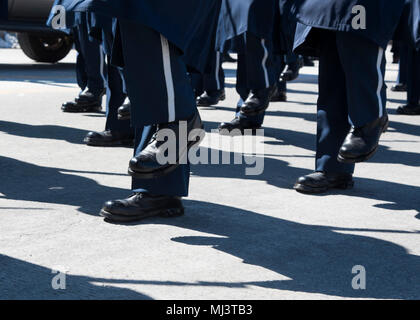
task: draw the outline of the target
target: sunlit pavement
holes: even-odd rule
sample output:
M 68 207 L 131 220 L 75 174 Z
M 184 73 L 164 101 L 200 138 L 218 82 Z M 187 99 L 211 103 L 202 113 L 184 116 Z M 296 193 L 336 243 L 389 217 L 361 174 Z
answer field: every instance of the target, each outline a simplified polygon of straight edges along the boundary
M 105 223 L 98 214 L 104 201 L 129 196 L 130 179 L 126 172 L 132 150 L 128 148 L 91 148 L 81 142 L 89 130 L 104 130 L 105 114 L 65 114 L 59 109 L 63 102 L 73 99 L 78 92 L 74 72 L 75 52 L 57 65 L 35 64 L 19 50 L 0 48 L 0 298 L 47 299 L 103 299 L 247 299 L 420 298 L 420 117 L 395 115 L 396 107 L 405 102 L 405 93 L 389 93 L 390 130 L 383 136 L 379 152 L 370 162 L 357 165 L 354 190 L 337 191 L 321 196 L 309 196 L 296 193 L 293 189 L 294 180 L 313 169 L 316 125 L 317 69 L 304 67 L 300 78 L 289 84 L 288 103 L 273 103 L 267 112 L 263 145 L 265 153 L 264 172 L 257 176 L 245 176 L 246 165 L 193 165 L 189 196 L 185 201 L 186 215 L 172 220 L 155 218 L 139 223 L 119 225 Z M 215 108 L 202 108 L 201 112 L 207 131 L 216 128 L 219 123 L 233 119 L 237 98 L 234 88 L 235 64 L 225 64 L 228 85 L 227 99 Z M 388 63 L 386 79 L 389 88 L 397 76 L 397 65 Z M 364 275 L 362 269 L 366 271 L 366 289 L 358 289 L 353 278 Z M 65 271 L 65 289 L 58 288 L 55 270 Z M 209 139 L 218 136 L 210 132 L 201 148 L 210 147 Z

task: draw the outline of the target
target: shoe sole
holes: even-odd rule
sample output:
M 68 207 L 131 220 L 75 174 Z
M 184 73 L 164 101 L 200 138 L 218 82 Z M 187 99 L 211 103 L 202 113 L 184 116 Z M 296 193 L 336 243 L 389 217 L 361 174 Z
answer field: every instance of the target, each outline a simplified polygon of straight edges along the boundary
M 369 160 L 374 156 L 377 151 L 379 147 L 379 144 L 378 144 L 373 151 L 372 150 L 369 154 L 360 156 L 361 157 L 353 158 L 346 158 L 339 154 L 337 158 L 337 160 L 341 163 L 352 164 L 361 163 Z
M 200 107 L 210 107 L 218 104 L 219 102 L 224 101 L 226 100 L 226 96 L 222 96 L 217 102 L 213 104 L 209 104 L 199 103 L 197 101 L 197 106 Z
M 420 115 L 420 110 L 418 111 L 407 111 L 407 109 L 403 109 L 403 111 L 400 111 L 400 109 L 397 109 L 396 113 L 399 115 L 406 115 L 413 116 Z
M 269 101 L 272 102 L 287 102 L 287 97 L 283 97 L 285 98 L 273 98 Z
M 297 192 L 305 194 L 319 194 L 324 193 L 332 189 L 342 189 L 340 190 L 352 189 L 354 186 L 354 181 L 346 181 L 348 182 L 343 182 L 331 187 L 316 188 L 307 186 L 302 184 L 295 184 L 294 188 Z
M 258 110 L 259 111 L 249 112 L 245 112 L 241 110 L 240 111 L 241 114 L 248 117 L 254 117 L 262 114 L 268 109 L 269 105 L 268 105 L 262 109 Z M 271 103 L 271 100 L 270 101 Z
M 184 215 L 185 208 L 168 208 L 166 209 L 162 209 L 155 211 L 153 211 L 146 215 L 132 216 L 127 216 L 115 214 L 109 212 L 102 209 L 100 212 L 100 216 L 104 217 L 106 221 L 113 222 L 131 222 L 140 221 L 152 217 L 158 217 L 171 218 L 178 217 Z
M 68 113 L 90 113 L 101 112 L 102 110 L 102 106 L 97 106 L 99 107 L 85 107 L 81 108 L 78 110 L 65 110 L 63 107 L 61 108 L 63 112 Z
M 150 179 L 159 178 L 167 175 L 176 170 L 180 165 L 179 160 L 176 164 L 172 164 L 166 165 L 155 171 L 147 172 L 143 172 L 135 171 L 130 168 L 128 168 L 128 174 L 133 177 L 135 178 L 142 179 Z M 189 150 L 195 146 L 199 145 L 202 141 L 205 135 L 204 126 L 205 125 L 201 125 L 201 129 L 203 134 L 200 136 L 194 141 L 192 141 L 188 144 L 186 149 L 179 159 L 184 159 L 185 156 L 188 155 Z
M 340 154 L 337 156 L 337 160 L 341 163 L 352 164 L 361 163 L 370 160 L 376 153 L 379 147 L 379 140 L 378 143 L 375 147 L 370 153 L 363 155 L 360 156 L 356 158 L 347 158 L 344 156 Z M 384 133 L 388 130 L 389 124 L 389 120 L 384 127 L 382 131 L 382 133 Z
M 256 135 L 257 133 L 256 131 L 259 129 L 261 129 L 261 126 L 257 127 L 248 128 L 238 129 L 234 129 L 230 131 L 226 129 L 219 129 L 219 134 L 223 136 L 239 136 L 236 134 L 231 134 L 235 131 L 236 133 L 239 129 L 240 131 L 242 136 L 245 135 L 245 130 L 252 130 L 252 135 Z
M 120 121 L 132 120 L 131 119 L 131 115 L 122 116 L 118 115 L 117 119 Z
M 95 141 L 91 141 L 85 140 L 83 141 L 87 146 L 98 147 L 133 147 L 134 145 L 134 141 L 132 140 L 127 140 L 116 142 L 110 143 L 106 143 Z

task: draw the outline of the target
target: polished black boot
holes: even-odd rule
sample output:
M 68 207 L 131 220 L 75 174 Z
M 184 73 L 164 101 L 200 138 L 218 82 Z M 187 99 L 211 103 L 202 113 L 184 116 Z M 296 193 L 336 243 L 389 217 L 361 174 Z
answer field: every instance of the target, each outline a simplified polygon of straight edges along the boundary
M 398 92 L 406 92 L 407 90 L 407 84 L 399 83 L 391 87 L 391 91 Z
M 313 67 L 315 66 L 315 64 L 312 58 L 307 56 L 304 56 L 303 59 L 303 64 L 304 66 Z
M 110 147 L 119 146 L 123 146 L 132 147 L 134 144 L 134 134 L 121 134 L 120 132 L 107 130 L 102 132 L 89 132 L 85 138 L 84 141 L 87 145 L 92 146 Z
M 186 142 L 184 146 L 180 146 L 180 122 L 176 122 L 165 124 L 160 124 L 157 129 L 157 131 L 147 146 L 138 156 L 134 157 L 130 160 L 128 172 L 134 177 L 141 179 L 148 179 L 160 177 L 168 174 L 176 169 L 179 165 L 181 160 L 187 160 L 188 153 L 189 149 L 201 142 L 205 134 L 199 113 L 197 112 L 191 119 L 187 121 L 186 136 L 181 138 L 181 140 Z M 163 137 L 159 140 L 161 130 L 169 130 L 173 132 L 175 136 L 175 141 L 170 142 L 160 141 Z M 192 130 L 197 130 L 197 136 L 191 141 L 185 141 Z M 166 154 L 172 148 L 167 148 L 168 143 L 173 143 L 176 154 L 171 156 Z M 169 159 L 174 159 L 168 163 L 160 163 L 158 159 Z
M 122 106 L 118 108 L 118 120 L 122 120 L 120 121 L 126 120 L 130 120 L 131 118 L 131 103 L 129 102 L 122 105 Z
M 286 69 L 281 75 L 281 79 L 288 82 L 291 81 L 292 81 L 298 78 L 300 70 L 303 66 L 303 60 L 300 56 L 295 63 L 288 64 Z
M 224 101 L 226 99 L 225 90 L 221 90 L 211 91 L 207 91 L 197 98 L 197 106 L 208 107 L 213 105 L 217 105 L 220 101 Z
M 98 94 L 94 94 L 87 89 L 82 92 L 79 95 L 74 101 L 68 102 L 63 104 L 61 108 L 63 112 L 75 113 L 92 112 L 100 112 L 102 109 L 102 99 L 104 94 L 104 90 Z
M 101 112 L 102 108 L 101 104 L 86 105 L 82 105 L 75 102 L 67 102 L 62 105 L 61 109 L 63 112 L 72 113 L 84 113 L 97 112 Z
M 398 113 L 396 114 L 405 115 L 420 115 L 420 105 L 415 105 L 409 104 L 407 105 L 399 106 L 396 111 Z
M 106 202 L 99 214 L 104 217 L 106 221 L 115 222 L 129 222 L 138 221 L 150 217 L 158 216 L 161 217 L 173 217 L 182 216 L 184 213 L 184 208 L 182 204 L 181 198 L 170 196 L 153 196 L 146 193 L 136 193 L 125 199 Z
M 275 87 L 266 88 L 257 90 L 252 90 L 249 96 L 242 106 L 240 110 L 241 114 L 252 117 L 252 116 L 256 116 L 264 112 L 268 107 Z
M 295 190 L 301 193 L 312 194 L 317 194 L 326 192 L 329 190 L 334 188 L 339 189 L 349 189 L 354 186 L 354 182 L 351 174 L 336 174 L 321 172 L 315 172 L 308 175 L 300 177 L 297 181 L 294 187 Z
M 371 158 L 377 151 L 381 135 L 387 130 L 389 122 L 387 114 L 386 115 L 362 127 L 356 128 L 352 128 L 350 132 L 347 136 L 339 152 L 338 161 L 345 163 L 357 163 L 365 161 Z
M 102 103 L 102 99 L 105 94 L 105 90 L 95 94 L 88 89 L 87 89 L 82 92 L 79 95 L 75 100 L 76 103 L 80 105 L 93 105 L 100 104 Z
M 261 128 L 261 126 L 260 125 L 256 125 L 244 119 L 237 116 L 232 121 L 228 122 L 224 122 L 219 125 L 218 130 L 219 130 L 219 134 L 224 135 L 235 135 L 239 134 L 241 135 L 245 134 L 245 130 L 251 130 L 252 134 L 256 134 L 255 133 L 257 129 Z
M 287 90 L 283 89 L 280 88 L 278 84 L 277 84 L 274 89 L 270 99 L 271 102 L 286 102 L 287 100 Z

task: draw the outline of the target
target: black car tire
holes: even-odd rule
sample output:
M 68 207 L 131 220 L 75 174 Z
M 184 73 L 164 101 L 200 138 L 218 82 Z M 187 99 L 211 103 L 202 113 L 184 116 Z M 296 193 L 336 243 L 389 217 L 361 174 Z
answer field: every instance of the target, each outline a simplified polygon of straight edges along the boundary
M 38 34 L 24 33 L 18 33 L 18 41 L 21 48 L 24 53 L 30 58 L 38 62 L 55 63 L 65 58 L 73 46 L 73 41 L 70 36 L 64 34 L 54 35 L 49 35 L 43 36 Z

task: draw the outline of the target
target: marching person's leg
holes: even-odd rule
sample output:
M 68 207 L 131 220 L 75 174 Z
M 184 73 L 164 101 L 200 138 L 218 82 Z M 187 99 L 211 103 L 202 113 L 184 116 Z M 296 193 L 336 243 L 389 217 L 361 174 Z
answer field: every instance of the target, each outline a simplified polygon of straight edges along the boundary
M 393 86 L 392 86 L 391 90 L 397 92 L 402 92 L 407 91 L 407 84 L 408 70 L 409 72 L 408 65 L 408 52 L 409 48 L 407 44 L 401 43 L 401 44 L 397 46 L 400 47 L 399 69 L 398 77 L 395 85 Z
M 75 30 L 79 48 L 82 55 L 86 74 L 86 86 L 74 101 L 63 104 L 62 109 L 65 112 L 96 112 L 101 111 L 102 98 L 105 92 L 104 85 L 104 80 L 103 76 L 105 67 L 104 62 L 104 54 L 99 42 L 95 39 L 89 38 L 86 13 L 80 13 L 80 20 Z
M 344 32 L 336 32 L 337 47 L 340 60 L 345 74 L 346 81 L 348 108 L 348 113 L 352 128 L 342 146 L 339 153 L 339 161 L 350 163 L 354 163 L 366 161 L 376 153 L 381 135 L 387 129 L 389 121 L 386 109 L 386 98 L 385 71 L 386 63 L 385 54 L 385 50 L 374 42 L 356 34 Z
M 254 130 L 260 128 L 264 118 L 264 113 L 256 116 L 252 116 L 247 117 L 242 115 L 240 111 L 244 103 L 247 99 L 250 93 L 250 88 L 249 90 L 248 85 L 247 76 L 248 78 L 246 63 L 247 63 L 245 49 L 243 53 L 241 49 L 241 51 L 238 55 L 237 62 L 237 73 L 236 90 L 240 97 L 235 111 L 235 115 L 234 119 L 229 122 L 224 122 L 219 125 L 219 133 L 229 135 L 233 133 L 233 130 L 243 134 L 245 129 Z M 241 42 L 238 39 L 237 42 Z
M 241 114 L 246 117 L 251 117 L 256 116 L 264 112 L 268 108 L 275 83 L 276 83 L 276 71 L 274 63 L 273 44 L 271 40 L 259 38 L 248 31 L 245 35 L 245 47 L 246 51 L 245 55 L 246 61 L 247 86 L 250 90 L 250 94 L 241 108 Z
M 407 105 L 401 106 L 397 109 L 397 114 L 414 115 L 420 115 L 420 52 L 410 47 L 409 48 L 407 58 Z
M 275 55 L 273 60 L 274 64 L 274 71 L 276 82 L 273 93 L 270 100 L 272 102 L 283 102 L 287 101 L 287 82 L 283 79 L 281 78 L 281 74 L 285 67 L 285 59 L 284 55 L 277 55 L 279 54 Z
M 265 111 L 268 107 L 276 80 L 275 77 L 276 72 L 271 42 L 257 37 L 249 32 L 237 39 L 238 46 L 242 49 L 238 56 L 237 79 L 236 89 L 241 98 L 238 104 L 235 117 L 232 121 L 219 124 L 219 132 L 222 134 L 228 134 L 233 130 L 238 130 L 243 133 L 247 129 L 254 130 L 260 128 L 264 121 Z
M 125 64 L 124 73 L 128 93 L 132 106 L 132 122 L 135 127 L 141 127 L 150 125 L 171 123 L 182 120 L 188 120 L 198 114 L 191 84 L 181 52 L 164 37 L 152 29 L 144 26 L 126 21 L 120 21 L 120 30 Z M 143 39 L 139 44 L 138 38 Z
M 102 33 L 103 47 L 107 57 L 106 72 L 106 121 L 105 130 L 102 132 L 89 132 L 85 139 L 85 143 L 92 146 L 132 146 L 134 141 L 134 131 L 130 124 L 130 120 L 118 120 L 118 110 L 122 105 L 126 98 L 126 94 L 124 91 L 124 84 L 122 72 L 110 63 L 111 51 L 114 37 L 112 31 L 112 25 L 110 24 L 105 27 L 104 28 Z
M 345 75 L 340 62 L 337 50 L 335 32 L 323 31 L 321 36 L 319 70 L 319 96 L 317 104 L 317 128 L 316 165 L 315 172 L 306 176 L 300 177 L 295 185 L 295 189 L 300 192 L 307 193 L 320 193 L 325 192 L 332 188 L 340 188 L 345 189 L 353 186 L 352 176 L 354 169 L 354 165 L 337 162 L 337 156 L 340 148 L 350 128 L 348 120 L 347 92 Z
M 87 87 L 88 75 L 87 77 L 85 62 L 84 60 L 80 42 L 77 33 L 77 27 L 76 27 L 74 28 L 73 29 L 73 34 L 75 46 L 77 52 L 76 65 L 76 74 L 77 82 L 81 93 Z
M 191 83 L 194 93 L 195 97 L 197 98 L 201 96 L 204 92 L 204 88 L 203 79 L 204 75 L 195 70 L 188 70 Z
M 392 63 L 398 63 L 400 62 L 401 50 L 401 45 L 402 45 L 401 41 L 395 40 L 392 41 L 392 46 L 391 51 L 393 54 L 393 59 Z
M 132 221 L 155 215 L 174 216 L 184 213 L 180 197 L 188 195 L 189 171 L 188 161 L 181 163 L 181 159 L 198 140 L 187 143 L 187 136 L 195 129 L 202 129 L 202 124 L 196 106 L 193 92 L 185 64 L 182 59 L 181 52 L 164 37 L 154 30 L 141 25 L 125 21 L 120 21 L 123 55 L 124 53 L 124 72 L 128 93 L 132 106 L 132 122 L 136 128 L 136 153 L 129 165 L 129 171 L 133 178 L 133 188 L 134 194 L 127 199 L 107 202 L 100 213 L 107 218 L 116 221 Z M 159 138 L 165 130 L 173 133 L 173 138 L 178 141 L 175 149 L 163 149 L 163 144 Z M 169 157 L 175 155 L 175 162 L 161 163 L 158 157 L 168 151 Z M 185 127 L 185 137 L 181 132 L 184 120 Z M 142 39 L 141 44 L 137 39 Z
M 121 222 L 137 221 L 151 216 L 174 217 L 183 215 L 184 209 L 182 204 L 181 197 L 188 196 L 190 169 L 189 165 L 181 165 L 172 172 L 165 176 L 153 179 L 144 179 L 132 178 L 132 193 L 129 197 L 125 199 L 109 201 L 104 204 L 100 214 L 110 221 Z M 134 154 L 138 155 L 144 150 L 156 131 L 156 126 L 147 126 L 135 129 L 135 147 Z
M 281 74 L 281 78 L 285 81 L 292 81 L 298 78 L 300 70 L 303 66 L 304 62 L 302 57 L 292 52 L 291 52 L 286 55 L 286 61 L 287 67 L 285 71 Z
M 210 106 L 218 104 L 221 101 L 225 100 L 226 97 L 225 92 L 225 78 L 224 71 L 222 67 L 222 55 L 219 51 L 215 51 L 212 55 L 210 63 L 210 72 L 203 75 L 203 86 L 204 92 L 197 100 L 197 106 Z

